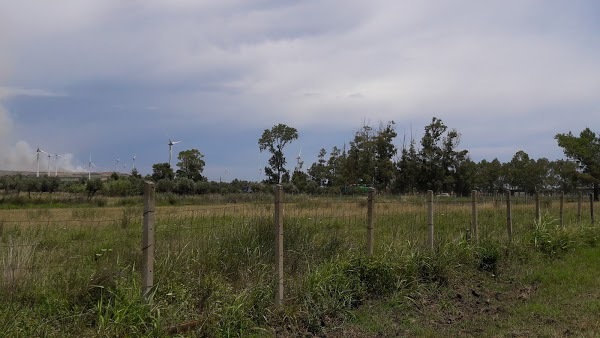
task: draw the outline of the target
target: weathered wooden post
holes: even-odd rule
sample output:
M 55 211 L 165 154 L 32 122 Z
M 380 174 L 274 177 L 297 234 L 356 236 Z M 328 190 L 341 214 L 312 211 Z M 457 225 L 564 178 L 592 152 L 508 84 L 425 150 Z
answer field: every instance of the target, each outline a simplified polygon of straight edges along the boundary
M 142 271 L 142 297 L 146 300 L 150 300 L 150 293 L 153 287 L 154 267 L 155 235 L 154 237 L 155 215 L 155 186 L 153 182 L 144 181 L 144 200 L 143 223 L 142 244 L 141 242 L 142 256 L 142 262 L 141 267 Z
M 433 206 L 434 208 L 433 196 L 433 192 L 432 190 L 428 190 L 427 204 L 428 206 L 428 217 L 429 239 L 429 245 L 431 250 L 434 251 L 435 249 L 435 243 L 434 236 L 435 238 L 434 225 L 434 213 Z
M 373 256 L 374 238 L 374 197 L 375 189 L 370 187 L 368 194 L 368 204 L 367 235 L 367 256 Z
M 278 280 L 275 300 L 277 305 L 279 306 L 283 304 L 284 294 L 284 278 L 283 261 L 284 257 L 283 216 L 283 193 L 282 184 L 275 185 L 275 216 L 274 214 L 275 222 L 275 246 L 276 268 Z
M 535 196 L 535 220 L 539 225 L 539 223 L 541 220 L 540 200 L 540 196 L 538 191 L 536 189 Z
M 564 191 L 561 191 L 560 197 L 559 210 L 560 226 L 563 227 L 564 227 L 564 200 L 565 194 L 564 196 Z
M 471 225 L 472 237 L 473 241 L 475 244 L 479 244 L 478 233 L 478 217 L 477 202 L 477 198 L 478 194 L 476 190 L 472 190 L 472 218 Z
M 509 190 L 507 191 L 506 192 L 506 198 L 507 218 L 507 231 L 508 235 L 509 243 L 512 243 L 513 231 L 512 219 L 511 200 L 511 191 Z

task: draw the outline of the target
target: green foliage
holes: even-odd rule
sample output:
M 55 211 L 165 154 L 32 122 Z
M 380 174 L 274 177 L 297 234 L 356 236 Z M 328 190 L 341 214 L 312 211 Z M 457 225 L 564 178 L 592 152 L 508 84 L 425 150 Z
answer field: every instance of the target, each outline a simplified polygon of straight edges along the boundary
M 177 178 L 185 178 L 194 181 L 200 181 L 205 179 L 202 175 L 203 170 L 205 165 L 204 156 L 199 150 L 195 149 L 192 149 L 179 152 L 178 158 L 179 162 L 176 165 L 180 168 L 176 171 Z
M 572 233 L 563 227 L 561 227 L 557 220 L 545 214 L 540 221 L 535 221 L 532 236 L 530 241 L 536 249 L 549 256 L 559 256 L 573 249 L 575 242 Z
M 152 166 L 153 170 L 151 177 L 154 182 L 157 182 L 161 180 L 170 180 L 174 179 L 175 175 L 175 174 L 169 163 L 157 163 Z
M 581 171 L 578 178 L 593 185 L 595 201 L 599 199 L 600 187 L 600 136 L 588 128 L 582 130 L 578 137 L 574 135 L 570 132 L 566 134 L 557 134 L 555 138 L 567 157 L 576 161 Z
M 277 124 L 270 129 L 265 129 L 261 137 L 258 141 L 260 152 L 266 150 L 273 154 L 269 160 L 269 166 L 264 168 L 265 174 L 268 178 L 269 182 L 275 184 L 284 181 L 283 176 L 287 174 L 289 176 L 287 169 L 285 169 L 286 160 L 283 151 L 285 145 L 297 139 L 298 139 L 298 133 L 296 129 L 283 124 Z
M 87 181 L 86 186 L 86 190 L 88 194 L 88 199 L 91 199 L 97 192 L 101 190 L 103 186 L 103 182 L 98 178 L 94 178 Z
M 397 135 L 395 131 L 395 122 L 391 121 L 386 124 L 380 124 L 379 128 L 375 131 L 370 125 L 364 125 L 361 129 L 356 132 L 353 140 L 350 144 L 350 148 L 344 162 L 344 179 L 347 183 L 354 184 L 371 184 L 376 186 L 379 190 L 384 191 L 389 188 L 395 172 L 392 160 L 398 151 L 392 141 Z
M 498 264 L 501 258 L 502 254 L 500 243 L 488 240 L 483 242 L 476 248 L 475 253 L 477 261 L 477 266 L 479 270 L 489 272 L 496 273 L 498 268 Z

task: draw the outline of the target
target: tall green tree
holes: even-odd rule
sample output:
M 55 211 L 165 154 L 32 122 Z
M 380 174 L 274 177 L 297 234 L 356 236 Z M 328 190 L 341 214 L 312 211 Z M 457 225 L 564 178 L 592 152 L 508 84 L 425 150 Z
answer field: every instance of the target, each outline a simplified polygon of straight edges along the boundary
M 366 124 L 356 132 L 353 140 L 350 144 L 350 148 L 345 163 L 348 180 L 353 183 L 373 184 L 379 190 L 386 190 L 390 185 L 391 181 L 394 176 L 394 165 L 392 159 L 398 151 L 393 143 L 394 138 L 397 136 L 395 129 L 394 122 L 391 121 L 385 124 L 381 123 L 377 130 Z
M 345 161 L 346 157 L 346 153 L 336 146 L 334 146 L 330 152 L 330 155 L 326 165 L 327 167 L 327 175 L 326 177 L 328 186 L 341 186 L 345 182 L 344 173 Z
M 503 169 L 503 164 L 496 158 L 490 162 L 483 160 L 478 163 L 474 179 L 475 189 L 486 192 L 492 193 L 500 191 L 504 189 L 505 177 Z
M 402 147 L 400 159 L 396 164 L 397 168 L 396 177 L 394 187 L 394 192 L 407 193 L 415 193 L 419 190 L 418 181 L 420 173 L 420 163 L 414 139 L 412 139 L 408 147 L 404 146 Z
M 460 142 L 460 134 L 454 129 L 449 130 L 442 120 L 434 116 L 431 123 L 425 127 L 425 133 L 421 140 L 421 149 L 419 153 L 421 168 L 418 183 L 422 191 L 431 189 L 435 192 L 450 191 L 455 191 L 457 178 L 456 174 L 461 163 L 467 159 L 468 150 L 456 150 Z
M 393 142 L 397 134 L 394 121 L 390 121 L 386 124 L 381 123 L 377 131 L 374 139 L 375 157 L 375 171 L 374 173 L 376 188 L 381 191 L 390 189 L 392 180 L 395 175 L 395 166 L 392 160 L 397 153 L 397 149 Z
M 196 182 L 198 181 L 205 180 L 202 174 L 205 165 L 204 156 L 199 150 L 195 149 L 190 149 L 179 152 L 178 157 L 179 162 L 176 164 L 179 168 L 176 172 L 177 178 L 185 178 L 190 179 Z
M 319 186 L 323 186 L 327 180 L 328 174 L 329 169 L 327 165 L 327 161 L 324 157 L 327 155 L 327 151 L 323 148 L 319 152 L 317 162 L 312 164 L 308 169 L 308 173 L 313 181 L 315 181 Z
M 158 182 L 160 180 L 170 180 L 174 179 L 175 174 L 172 168 L 169 164 L 169 163 L 164 162 L 166 163 L 157 163 L 152 166 L 153 172 L 151 176 L 151 177 L 154 182 Z
M 570 132 L 566 134 L 557 134 L 555 138 L 567 157 L 575 161 L 578 165 L 579 175 L 582 181 L 586 182 L 592 186 L 595 200 L 599 200 L 600 186 L 600 135 L 598 135 L 590 129 L 587 128 L 580 132 L 579 136 L 575 136 Z
M 282 182 L 283 177 L 287 177 L 289 181 L 289 171 L 285 168 L 286 160 L 283 150 L 286 144 L 290 143 L 294 140 L 298 139 L 298 133 L 296 129 L 283 124 L 278 124 L 269 129 L 265 129 L 260 139 L 258 141 L 260 152 L 267 150 L 272 155 L 269 161 L 269 166 L 265 167 L 265 174 L 268 178 L 269 183 L 278 183 Z

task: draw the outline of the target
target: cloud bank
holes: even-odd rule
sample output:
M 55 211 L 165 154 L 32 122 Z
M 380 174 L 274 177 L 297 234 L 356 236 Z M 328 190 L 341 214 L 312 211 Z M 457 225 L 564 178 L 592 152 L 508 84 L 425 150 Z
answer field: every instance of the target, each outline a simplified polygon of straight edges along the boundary
M 0 50 L 0 95 L 19 94 L 19 100 L 9 101 L 17 131 L 39 135 L 48 126 L 70 140 L 56 141 L 55 148 L 70 147 L 81 157 L 92 150 L 109 160 L 117 147 L 124 152 L 144 152 L 149 165 L 162 155 L 158 138 L 178 134 L 211 155 L 212 161 L 225 161 L 219 150 L 206 149 L 231 142 L 239 144 L 239 152 L 256 152 L 256 140 L 262 130 L 280 122 L 295 126 L 301 133 L 327 135 L 321 146 L 341 145 L 363 121 L 395 120 L 400 129 L 420 128 L 436 115 L 463 133 L 464 146 L 479 158 L 506 157 L 523 148 L 537 156 L 557 157 L 560 153 L 552 139 L 555 133 L 600 125 L 600 68 L 599 5 L 594 1 L 417 1 L 252 1 L 164 1 L 70 0 L 52 3 L 24 0 L 0 4 L 0 27 L 6 36 Z M 227 129 L 227 137 L 215 141 L 217 128 Z M 236 136 L 253 134 L 251 141 Z M 90 133 L 92 127 L 103 132 Z

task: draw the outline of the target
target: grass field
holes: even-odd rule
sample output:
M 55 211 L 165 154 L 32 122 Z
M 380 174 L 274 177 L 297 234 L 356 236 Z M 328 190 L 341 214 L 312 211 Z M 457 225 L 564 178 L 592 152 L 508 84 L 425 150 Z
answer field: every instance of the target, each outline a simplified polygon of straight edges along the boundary
M 204 204 L 178 205 L 160 202 L 157 208 L 155 286 L 151 303 L 144 302 L 140 294 L 141 228 L 142 211 L 141 200 L 111 201 L 103 206 L 5 208 L 0 211 L 0 251 L 1 257 L 0 332 L 7 336 L 165 336 L 178 331 L 194 336 L 258 336 L 314 334 L 331 335 L 341 332 L 370 337 L 369 327 L 385 326 L 384 332 L 412 332 L 418 335 L 432 335 L 442 329 L 448 332 L 476 334 L 459 327 L 478 318 L 474 312 L 450 318 L 452 325 L 428 327 L 417 315 L 412 320 L 387 323 L 360 313 L 373 304 L 393 312 L 413 309 L 421 301 L 433 302 L 431 295 L 457 292 L 455 283 L 464 278 L 502 287 L 502 283 L 488 276 L 522 266 L 531 266 L 531 274 L 520 272 L 527 279 L 536 280 L 534 262 L 552 259 L 595 244 L 599 232 L 584 221 L 577 225 L 577 205 L 573 200 L 565 204 L 565 228 L 558 224 L 558 201 L 547 200 L 542 205 L 543 221 L 536 224 L 533 204 L 516 201 L 513 207 L 514 238 L 510 246 L 507 242 L 505 205 L 499 200 L 482 200 L 479 205 L 480 245 L 469 242 L 471 207 L 469 200 L 439 199 L 435 205 L 436 253 L 427 248 L 427 206 L 423 198 L 378 198 L 375 209 L 375 256 L 365 257 L 367 197 L 321 198 L 295 196 L 285 200 L 285 305 L 279 308 L 274 305 L 275 272 L 274 267 L 273 205 L 265 196 L 251 200 L 243 196 L 229 203 L 223 203 L 224 197 L 203 198 Z M 448 307 L 437 309 L 443 318 L 454 310 L 450 301 Z M 493 334 L 504 334 L 504 328 L 499 327 Z M 381 302 L 382 298 L 393 300 L 391 304 Z M 463 298 L 470 293 L 458 290 Z

